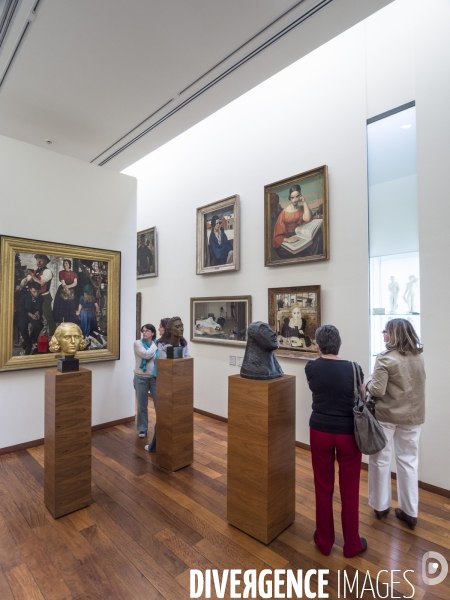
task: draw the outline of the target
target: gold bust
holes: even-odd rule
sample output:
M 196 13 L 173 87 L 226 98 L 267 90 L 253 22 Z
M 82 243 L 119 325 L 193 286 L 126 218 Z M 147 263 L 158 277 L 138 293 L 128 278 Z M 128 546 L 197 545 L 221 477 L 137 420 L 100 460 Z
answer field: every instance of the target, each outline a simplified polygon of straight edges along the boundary
M 49 344 L 49 351 L 56 353 L 62 353 L 63 355 L 74 356 L 78 350 L 83 350 L 87 347 L 81 330 L 79 326 L 73 323 L 65 322 L 58 326 Z

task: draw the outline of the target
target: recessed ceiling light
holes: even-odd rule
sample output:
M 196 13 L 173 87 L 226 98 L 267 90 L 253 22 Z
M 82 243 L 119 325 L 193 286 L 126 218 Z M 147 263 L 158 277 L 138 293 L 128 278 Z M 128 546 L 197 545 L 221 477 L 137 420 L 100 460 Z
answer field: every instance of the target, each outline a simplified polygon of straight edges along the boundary
M 405 124 L 407 125 L 403 125 L 402 128 L 403 129 L 408 129 L 412 127 L 412 125 L 410 124 Z
M 49 145 L 52 145 L 53 143 L 53 141 L 49 139 L 45 139 L 45 143 Z

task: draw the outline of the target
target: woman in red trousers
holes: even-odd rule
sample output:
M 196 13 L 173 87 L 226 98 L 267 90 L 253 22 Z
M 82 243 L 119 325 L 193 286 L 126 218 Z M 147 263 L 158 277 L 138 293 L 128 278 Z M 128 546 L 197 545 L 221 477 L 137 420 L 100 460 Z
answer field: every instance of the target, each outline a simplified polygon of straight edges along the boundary
M 367 541 L 359 536 L 359 487 L 362 455 L 356 444 L 354 432 L 353 404 L 354 406 L 353 368 L 351 362 L 340 359 L 338 355 L 341 344 L 341 339 L 338 331 L 333 325 L 325 325 L 317 329 L 315 338 L 319 351 L 319 358 L 306 364 L 305 371 L 309 386 L 312 392 L 312 413 L 310 419 L 310 441 L 316 500 L 316 530 L 314 534 L 314 540 L 321 553 L 329 556 L 335 540 L 333 513 L 333 499 L 335 476 L 335 459 L 339 466 L 339 481 L 341 500 L 341 515 L 344 543 L 343 553 L 345 557 L 351 558 L 367 549 Z M 364 375 L 359 367 L 362 381 Z

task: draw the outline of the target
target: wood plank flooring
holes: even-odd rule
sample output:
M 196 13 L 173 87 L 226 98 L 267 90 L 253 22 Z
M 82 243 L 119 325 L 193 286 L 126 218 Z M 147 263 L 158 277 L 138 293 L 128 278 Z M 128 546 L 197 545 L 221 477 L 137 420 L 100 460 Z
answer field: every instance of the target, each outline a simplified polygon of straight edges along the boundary
M 368 539 L 368 551 L 353 559 L 344 559 L 338 488 L 334 497 L 336 541 L 330 557 L 324 557 L 312 543 L 315 526 L 314 486 L 309 451 L 296 449 L 296 518 L 294 523 L 267 547 L 226 523 L 227 424 L 195 413 L 194 424 L 194 464 L 172 475 L 153 464 L 154 457 L 143 449 L 147 439 L 138 439 L 133 423 L 93 432 L 92 485 L 93 505 L 54 521 L 43 504 L 44 470 L 44 446 L 0 456 L 0 600 L 110 600 L 182 600 L 190 598 L 190 569 L 217 569 L 220 577 L 225 569 L 288 570 L 328 569 L 326 591 L 330 599 L 358 597 L 354 590 L 343 595 L 343 570 L 351 582 L 358 570 L 360 594 L 365 579 L 363 598 L 411 597 L 412 589 L 403 577 L 403 571 L 415 589 L 414 600 L 450 600 L 450 575 L 438 586 L 426 586 L 422 579 L 422 556 L 429 550 L 439 552 L 450 562 L 450 500 L 420 489 L 419 525 L 412 532 L 391 513 L 387 519 L 377 521 L 367 503 L 367 472 L 362 472 L 360 504 L 360 534 Z M 318 592 L 317 576 L 311 578 L 311 592 Z M 242 594 L 244 586 L 242 573 L 236 591 Z M 233 598 L 228 584 L 223 597 Z M 211 598 L 217 598 L 213 588 Z M 152 424 L 155 415 L 150 411 Z

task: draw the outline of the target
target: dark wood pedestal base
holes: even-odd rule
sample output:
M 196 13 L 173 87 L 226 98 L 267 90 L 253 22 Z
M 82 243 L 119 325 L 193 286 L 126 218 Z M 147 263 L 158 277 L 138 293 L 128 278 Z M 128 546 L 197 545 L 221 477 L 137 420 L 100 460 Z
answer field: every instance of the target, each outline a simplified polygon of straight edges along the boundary
M 156 464 L 170 471 L 176 471 L 193 463 L 193 358 L 183 358 L 181 359 L 157 359 L 157 404 L 156 408 L 157 426 Z
M 45 464 L 44 500 L 46 506 L 55 519 L 91 504 L 91 407 L 92 371 L 82 368 L 77 372 L 62 373 L 56 370 L 48 370 L 45 374 Z
M 246 379 L 238 375 L 229 376 L 228 409 L 228 464 L 227 487 L 227 520 L 231 524 L 266 544 L 270 542 L 295 520 L 295 377 L 287 375 L 267 381 Z

